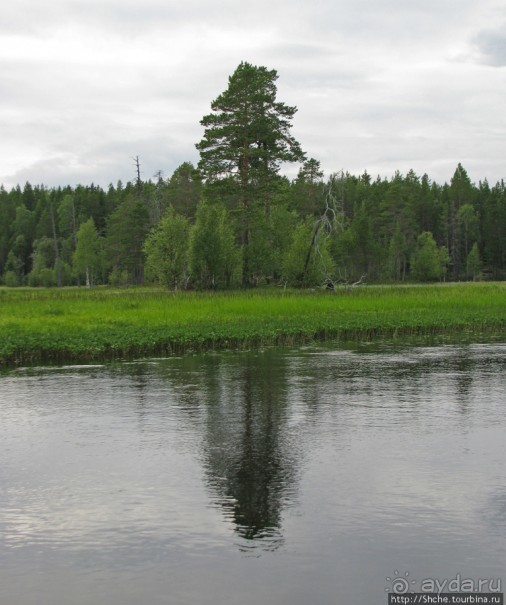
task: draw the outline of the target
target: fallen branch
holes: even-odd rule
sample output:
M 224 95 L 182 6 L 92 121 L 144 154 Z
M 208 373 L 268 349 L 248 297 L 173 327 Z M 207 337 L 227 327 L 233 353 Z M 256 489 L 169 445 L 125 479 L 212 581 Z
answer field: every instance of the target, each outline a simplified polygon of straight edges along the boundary
M 340 278 L 334 280 L 329 277 L 327 277 L 321 287 L 332 291 L 336 291 L 338 286 L 342 286 L 348 293 L 357 287 L 366 284 L 365 280 L 366 274 L 363 274 L 360 279 L 350 284 L 348 280 L 344 280 Z

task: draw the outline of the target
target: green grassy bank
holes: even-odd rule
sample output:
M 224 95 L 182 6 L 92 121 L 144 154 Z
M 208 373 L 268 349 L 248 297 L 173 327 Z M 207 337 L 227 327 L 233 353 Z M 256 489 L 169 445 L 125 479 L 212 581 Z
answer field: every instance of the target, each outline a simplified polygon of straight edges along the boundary
M 293 344 L 314 339 L 335 338 L 346 340 L 416 335 L 449 334 L 467 334 L 477 338 L 485 334 L 506 335 L 506 283 L 467 283 L 420 286 L 367 286 L 337 293 L 284 290 L 261 290 L 214 293 L 183 292 L 172 294 L 157 290 L 65 289 L 0 289 L 0 363 L 7 365 L 45 361 L 86 361 L 220 348 L 246 347 L 265 344 Z

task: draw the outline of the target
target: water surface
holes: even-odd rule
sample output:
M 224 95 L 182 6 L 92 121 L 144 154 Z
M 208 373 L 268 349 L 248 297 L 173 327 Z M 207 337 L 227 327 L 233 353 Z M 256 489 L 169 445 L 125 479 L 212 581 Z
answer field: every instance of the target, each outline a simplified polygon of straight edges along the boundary
M 433 347 L 363 346 L 346 350 L 331 345 L 239 353 L 222 353 L 96 366 L 24 368 L 0 376 L 1 461 L 0 472 L 0 603 L 21 605 L 148 604 L 353 604 L 386 603 L 386 591 L 398 576 L 419 583 L 422 579 L 489 578 L 506 582 L 506 344 L 486 344 Z

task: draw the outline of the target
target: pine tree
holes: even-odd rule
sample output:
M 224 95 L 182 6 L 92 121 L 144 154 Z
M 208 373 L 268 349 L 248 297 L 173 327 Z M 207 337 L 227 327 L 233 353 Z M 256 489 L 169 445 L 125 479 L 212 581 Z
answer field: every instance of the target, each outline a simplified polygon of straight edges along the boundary
M 205 127 L 204 138 L 197 145 L 201 155 L 199 168 L 207 179 L 211 181 L 232 175 L 241 192 L 242 202 L 245 207 L 249 206 L 254 196 L 261 192 L 264 198 L 268 195 L 270 177 L 277 173 L 282 162 L 295 162 L 304 160 L 304 155 L 299 144 L 290 133 L 291 121 L 298 108 L 276 101 L 277 89 L 275 83 L 278 77 L 277 71 L 255 66 L 242 61 L 233 75 L 229 77 L 229 87 L 211 103 L 213 113 L 203 117 L 200 124 Z
M 255 204 L 262 204 L 268 218 L 278 171 L 282 163 L 303 161 L 305 156 L 299 144 L 290 133 L 291 121 L 298 108 L 277 101 L 276 81 L 278 76 L 276 71 L 242 62 L 229 78 L 228 88 L 211 103 L 212 113 L 203 117 L 201 124 L 205 129 L 203 139 L 196 145 L 201 157 L 198 167 L 206 180 L 207 186 L 213 189 L 217 183 L 221 185 L 222 193 L 229 199 L 235 199 L 238 206 L 237 215 L 241 243 L 245 248 L 249 244 L 251 215 Z M 249 254 L 244 254 L 243 283 L 249 283 L 250 271 L 247 263 Z

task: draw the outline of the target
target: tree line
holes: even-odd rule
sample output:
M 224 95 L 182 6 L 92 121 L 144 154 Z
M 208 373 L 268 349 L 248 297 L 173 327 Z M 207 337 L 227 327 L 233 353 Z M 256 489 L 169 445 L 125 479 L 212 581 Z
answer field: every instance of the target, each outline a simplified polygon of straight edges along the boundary
M 102 188 L 96 185 L 50 188 L 28 184 L 10 189 L 0 188 L 0 281 L 6 286 L 43 286 L 160 283 L 170 289 L 190 288 L 209 289 L 278 284 L 300 287 L 323 285 L 330 287 L 363 279 L 374 282 L 498 279 L 506 278 L 506 197 L 504 180 L 492 186 L 486 181 L 474 185 L 460 163 L 449 183 L 438 184 L 411 171 L 387 179 L 363 174 L 359 176 L 340 171 L 325 177 L 317 159 L 307 157 L 289 130 L 297 109 L 277 101 L 276 71 L 242 62 L 230 77 L 227 89 L 211 103 L 211 113 L 203 118 L 204 136 L 196 146 L 200 153 L 200 164 L 182 163 L 168 179 L 161 174 L 142 182 L 139 169 L 135 181 Z M 279 173 L 285 162 L 300 163 L 297 177 L 290 180 Z

